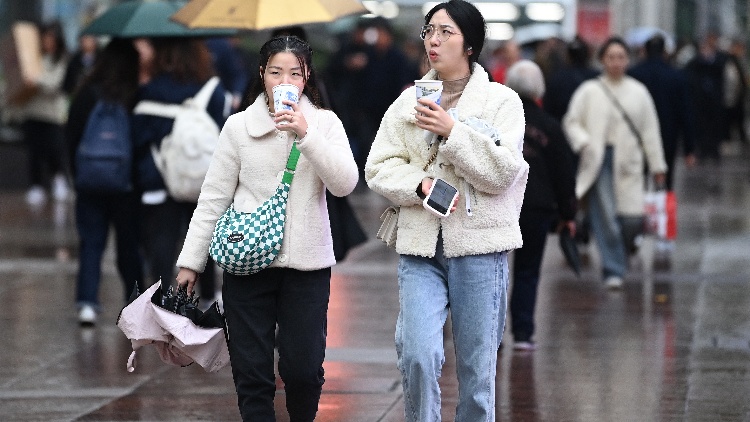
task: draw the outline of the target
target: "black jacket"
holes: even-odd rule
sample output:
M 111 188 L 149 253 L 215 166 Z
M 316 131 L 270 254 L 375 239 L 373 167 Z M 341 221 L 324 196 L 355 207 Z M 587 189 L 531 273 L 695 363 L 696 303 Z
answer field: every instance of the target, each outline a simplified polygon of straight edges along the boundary
M 545 112 L 532 100 L 522 97 L 523 105 L 526 121 L 523 150 L 523 155 L 529 166 L 529 175 L 521 214 L 536 212 L 534 213 L 558 214 L 562 220 L 573 220 L 577 210 L 577 201 L 575 193 L 575 171 L 574 156 L 560 125 L 555 119 Z
M 693 152 L 695 143 L 694 130 L 692 119 L 692 99 L 689 92 L 687 79 L 684 74 L 667 63 L 660 59 L 653 58 L 645 60 L 630 69 L 628 73 L 646 86 L 653 99 L 659 120 L 663 146 L 668 156 L 674 156 L 678 146 L 678 141 L 682 136 L 683 142 L 683 153 L 687 155 Z

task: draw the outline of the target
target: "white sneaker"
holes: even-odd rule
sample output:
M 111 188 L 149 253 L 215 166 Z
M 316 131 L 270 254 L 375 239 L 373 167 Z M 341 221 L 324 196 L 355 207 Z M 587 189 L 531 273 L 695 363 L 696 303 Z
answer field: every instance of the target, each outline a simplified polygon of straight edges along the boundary
M 47 200 L 47 195 L 44 189 L 39 185 L 34 185 L 27 191 L 25 199 L 28 205 L 33 206 L 40 206 L 44 204 Z
M 536 349 L 535 344 L 531 341 L 519 341 L 514 343 L 513 348 L 514 350 L 521 351 L 532 351 Z
M 80 325 L 89 326 L 95 324 L 97 317 L 96 311 L 93 306 L 89 305 L 83 305 L 79 311 L 78 318 Z
M 59 174 L 54 177 L 52 185 L 53 196 L 55 200 L 60 201 L 64 201 L 68 199 L 69 194 L 69 190 L 67 181 L 64 175 Z
M 612 290 L 616 290 L 621 289 L 623 285 L 623 281 L 622 277 L 616 276 L 609 276 L 605 279 L 604 283 L 606 287 Z

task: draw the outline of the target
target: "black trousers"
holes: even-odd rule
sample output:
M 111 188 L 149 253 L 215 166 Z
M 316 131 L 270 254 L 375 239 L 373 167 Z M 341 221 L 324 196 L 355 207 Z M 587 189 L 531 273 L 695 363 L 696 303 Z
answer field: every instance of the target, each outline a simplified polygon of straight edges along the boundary
M 278 349 L 279 355 L 278 370 L 285 387 L 287 408 L 291 422 L 309 422 L 315 419 L 324 380 L 323 362 L 325 353 L 327 330 L 327 314 L 330 292 L 331 268 L 312 271 L 303 271 L 285 268 L 269 268 L 250 276 L 236 276 L 224 271 L 223 294 L 224 307 L 228 330 L 229 353 L 242 421 L 275 422 L 274 400 L 275 392 L 274 354 L 275 332 L 278 323 Z
M 196 207 L 196 203 L 178 202 L 169 197 L 164 203 L 153 205 L 142 205 L 142 232 L 141 236 L 146 260 L 149 265 L 152 284 L 162 278 L 162 284 L 174 283 L 177 269 L 175 263 L 184 242 L 190 220 Z M 201 275 L 197 285 L 198 290 L 200 291 L 201 303 L 206 302 L 210 303 L 214 298 L 215 282 L 214 261 L 209 257 L 204 271 Z
M 535 331 L 534 317 L 541 266 L 547 237 L 554 217 L 544 213 L 522 212 L 519 219 L 523 240 L 523 247 L 514 251 L 513 279 L 510 302 L 511 323 L 512 333 L 515 341 L 530 341 Z
M 29 155 L 29 174 L 31 185 L 38 185 L 49 187 L 51 178 L 58 173 L 67 174 L 67 167 L 64 131 L 64 126 L 37 120 L 29 119 L 22 124 Z

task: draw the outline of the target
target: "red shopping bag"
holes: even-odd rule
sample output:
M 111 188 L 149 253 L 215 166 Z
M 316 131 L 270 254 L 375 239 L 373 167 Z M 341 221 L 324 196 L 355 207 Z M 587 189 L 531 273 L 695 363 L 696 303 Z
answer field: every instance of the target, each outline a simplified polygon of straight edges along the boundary
M 677 231 L 677 205 L 676 196 L 674 191 L 658 190 L 656 191 L 647 191 L 644 200 L 644 230 L 645 234 L 654 235 L 661 239 L 668 240 L 675 240 Z
M 665 206 L 666 216 L 666 228 L 665 239 L 670 240 L 676 239 L 677 231 L 677 200 L 676 195 L 674 191 L 667 191 L 665 200 L 666 200 Z

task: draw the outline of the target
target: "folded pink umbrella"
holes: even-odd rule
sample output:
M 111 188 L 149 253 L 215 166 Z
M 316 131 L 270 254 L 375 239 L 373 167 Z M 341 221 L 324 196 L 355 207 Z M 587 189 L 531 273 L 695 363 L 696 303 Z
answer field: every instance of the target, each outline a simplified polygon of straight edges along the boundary
M 191 319 L 160 307 L 151 300 L 153 296 L 160 293 L 161 280 L 153 285 L 122 309 L 116 324 L 131 341 L 133 350 L 127 362 L 127 372 L 133 372 L 136 365 L 136 351 L 145 345 L 154 344 L 162 360 L 166 363 L 178 366 L 186 366 L 196 362 L 207 371 L 212 372 L 220 370 L 230 362 L 224 330 L 220 328 L 205 328 L 197 325 Z

